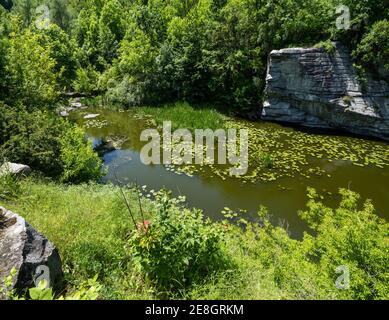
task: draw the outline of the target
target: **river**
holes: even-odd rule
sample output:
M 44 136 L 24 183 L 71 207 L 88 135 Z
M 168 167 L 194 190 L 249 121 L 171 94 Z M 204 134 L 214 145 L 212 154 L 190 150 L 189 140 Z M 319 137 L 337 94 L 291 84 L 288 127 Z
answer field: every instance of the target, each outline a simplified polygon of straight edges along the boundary
M 297 212 L 305 208 L 307 201 L 307 187 L 314 187 L 323 197 L 323 202 L 334 208 L 339 202 L 338 188 L 349 188 L 359 193 L 362 199 L 371 199 L 379 216 L 389 219 L 389 143 L 334 133 L 305 132 L 298 128 L 263 122 L 251 122 L 237 119 L 231 121 L 250 129 L 249 150 L 252 154 L 250 166 L 258 166 L 256 153 L 260 148 L 265 149 L 272 159 L 271 167 L 260 168 L 249 174 L 249 178 L 240 179 L 229 177 L 219 168 L 205 168 L 180 171 L 163 165 L 144 165 L 140 160 L 140 150 L 144 144 L 139 138 L 142 130 L 150 127 L 150 122 L 131 111 L 114 111 L 100 108 L 78 111 L 71 114 L 71 119 L 84 127 L 90 139 L 97 145 L 103 140 L 112 140 L 119 144 L 119 149 L 105 153 L 103 159 L 108 171 L 102 182 L 116 182 L 117 178 L 123 183 L 137 182 L 141 186 L 146 185 L 148 190 L 166 188 L 173 191 L 173 195 L 186 195 L 187 205 L 203 209 L 206 215 L 216 219 L 224 217 L 221 212 L 227 208 L 234 210 L 241 209 L 243 214 L 253 218 L 261 205 L 267 207 L 274 223 L 281 224 L 289 230 L 293 237 L 300 238 L 307 227 L 298 216 Z M 100 115 L 93 119 L 83 119 L 87 113 L 95 113 Z

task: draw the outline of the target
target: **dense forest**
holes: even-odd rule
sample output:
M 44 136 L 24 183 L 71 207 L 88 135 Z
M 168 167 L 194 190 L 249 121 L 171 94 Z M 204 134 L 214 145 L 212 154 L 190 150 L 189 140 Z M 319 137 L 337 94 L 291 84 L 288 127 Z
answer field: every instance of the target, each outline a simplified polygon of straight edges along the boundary
M 71 96 L 100 97 L 108 107 L 117 105 L 128 109 L 141 106 L 156 106 L 184 100 L 195 108 L 211 104 L 224 114 L 257 119 L 260 113 L 266 81 L 267 62 L 271 51 L 281 48 L 315 46 L 331 51 L 333 41 L 340 41 L 349 47 L 358 71 L 362 77 L 365 70 L 387 75 L 389 71 L 389 6 L 387 1 L 365 0 L 0 0 L 0 163 L 7 161 L 27 164 L 40 175 L 22 182 L 0 176 L 0 201 L 24 213 L 58 245 L 64 258 L 65 272 L 69 293 L 89 283 L 84 298 L 141 298 L 304 299 L 387 299 L 389 295 L 388 282 L 388 224 L 377 216 L 370 200 L 361 205 L 359 196 L 349 190 L 341 189 L 338 209 L 328 208 L 315 191 L 310 189 L 308 208 L 299 213 L 314 235 L 305 234 L 302 240 L 291 239 L 287 231 L 270 223 L 265 209 L 259 209 L 260 225 L 247 221 L 215 223 L 205 219 L 196 209 L 182 209 L 180 200 L 161 192 L 155 192 L 155 201 L 144 200 L 146 218 L 154 222 L 150 230 L 135 225 L 129 234 L 127 208 L 118 194 L 126 194 L 136 213 L 143 215 L 138 189 L 124 189 L 94 183 L 103 176 L 102 160 L 93 149 L 82 128 L 58 115 L 58 108 Z M 349 291 L 333 290 L 336 266 L 349 264 L 356 279 Z M 337 9 L 340 4 L 350 8 L 350 26 L 342 29 L 336 23 L 344 12 Z M 273 161 L 268 157 L 268 168 Z
M 4 96 L 0 98 L 9 104 L 9 95 L 27 106 L 46 105 L 55 102 L 60 92 L 75 90 L 80 92 L 105 94 L 108 100 L 131 106 L 182 100 L 199 103 L 212 101 L 237 112 L 258 108 L 264 86 L 267 57 L 271 50 L 285 47 L 314 45 L 327 39 L 344 41 L 352 48 L 358 63 L 368 67 L 388 63 L 388 7 L 385 1 L 292 0 L 233 0 L 143 1 L 63 0 L 42 1 L 36 0 L 15 0 L 10 13 L 1 10 L 2 36 L 2 68 L 9 71 L 6 76 L 1 76 Z M 338 3 L 350 7 L 351 20 L 350 30 L 337 30 L 336 23 L 338 16 L 336 10 Z M 37 83 L 26 90 L 26 82 L 36 75 L 41 76 L 43 83 Z M 33 59 L 33 54 L 40 55 L 39 60 Z M 23 65 L 19 70 L 15 64 Z
M 69 133 L 68 138 L 57 139 L 58 132 L 74 130 L 68 124 L 56 122 L 53 127 L 50 113 L 54 110 L 63 93 L 74 92 L 91 95 L 102 95 L 107 103 L 125 106 L 152 105 L 185 100 L 195 104 L 211 103 L 230 113 L 255 117 L 259 113 L 265 81 L 267 58 L 271 50 L 294 46 L 318 45 L 330 46 L 329 40 L 340 40 L 349 45 L 360 69 L 389 68 L 389 8 L 385 1 L 291 0 L 160 0 L 144 1 L 98 0 L 15 0 L 5 1 L 0 9 L 0 95 L 2 156 L 15 160 L 30 160 L 31 166 L 68 181 L 81 181 L 95 175 L 99 161 L 85 151 L 85 159 L 70 159 L 82 148 L 81 133 Z M 339 30 L 336 26 L 338 15 L 335 10 L 340 2 L 350 8 L 351 18 L 349 30 Z M 30 140 L 37 142 L 27 146 L 21 142 L 23 134 L 33 131 Z M 78 139 L 78 143 L 67 147 L 67 142 Z M 15 116 L 18 121 L 7 121 Z M 33 160 L 31 154 L 40 154 Z M 41 136 L 48 137 L 43 143 Z M 52 161 L 51 155 L 58 160 Z M 90 168 L 83 168 L 88 163 Z

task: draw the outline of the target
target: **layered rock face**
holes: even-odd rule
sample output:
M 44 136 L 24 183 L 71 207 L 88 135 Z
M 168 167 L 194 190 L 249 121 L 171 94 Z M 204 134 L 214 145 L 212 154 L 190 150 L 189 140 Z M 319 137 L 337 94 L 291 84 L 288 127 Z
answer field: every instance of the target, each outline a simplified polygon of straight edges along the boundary
M 4 208 L 0 207 L 0 285 L 9 274 L 14 267 L 16 271 L 16 275 L 13 284 L 13 288 L 22 289 L 33 287 L 41 280 L 46 280 L 48 285 L 55 287 L 60 284 L 62 276 L 61 260 L 58 252 L 54 245 L 46 238 L 38 232 L 20 216 Z M 0 299 L 4 298 L 0 291 Z
M 371 75 L 367 75 L 366 81 L 359 81 L 348 49 L 339 43 L 335 43 L 335 51 L 328 54 L 324 49 L 312 48 L 305 49 L 299 48 L 284 49 L 271 52 L 269 60 L 267 79 L 267 84 L 265 92 L 266 99 L 262 112 L 262 120 L 268 120 L 292 123 L 309 127 L 338 129 L 353 133 L 389 140 L 389 84 L 382 79 L 375 78 Z

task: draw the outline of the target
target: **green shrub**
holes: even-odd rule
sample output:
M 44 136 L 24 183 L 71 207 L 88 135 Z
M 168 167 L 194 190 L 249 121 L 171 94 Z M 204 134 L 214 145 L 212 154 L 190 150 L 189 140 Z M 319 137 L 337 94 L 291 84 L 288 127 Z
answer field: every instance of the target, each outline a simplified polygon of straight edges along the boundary
M 73 83 L 73 86 L 76 91 L 86 94 L 91 94 L 97 91 L 98 89 L 99 73 L 92 67 L 94 66 L 89 66 L 86 68 L 81 68 L 77 69 L 76 74 L 76 79 Z
M 129 246 L 135 266 L 153 283 L 161 290 L 169 290 L 173 291 L 187 287 L 214 271 L 223 265 L 221 250 L 222 233 L 219 227 L 204 219 L 200 211 L 184 209 L 175 204 L 175 200 L 170 198 L 168 193 L 161 191 L 156 195 L 157 210 L 152 217 L 151 223 L 140 224 L 130 239 Z
M 315 49 L 316 48 L 324 49 L 327 53 L 331 54 L 334 53 L 335 49 L 336 49 L 334 43 L 330 40 L 326 40 L 328 41 L 322 41 L 315 45 Z
M 5 158 L 12 162 L 23 163 L 28 165 L 33 169 L 38 170 L 51 177 L 58 178 L 65 182 L 78 182 L 101 177 L 100 176 L 101 161 L 96 153 L 92 149 L 91 145 L 87 140 L 83 132 L 74 125 L 63 119 L 50 113 L 41 111 L 27 112 L 24 107 L 12 108 L 0 103 L 0 157 Z
M 56 298 L 52 288 L 47 288 L 47 284 L 45 280 L 41 281 L 37 286 L 29 289 L 25 297 L 18 295 L 16 291 L 12 289 L 13 279 L 17 276 L 17 272 L 14 267 L 10 272 L 10 273 L 3 281 L 3 283 L 0 283 L 0 294 L 3 294 L 7 299 L 12 300 L 23 300 L 27 298 L 31 300 L 96 300 L 99 296 L 102 287 L 97 281 L 97 275 L 93 278 L 82 282 L 78 288 L 78 289 L 72 292 L 65 295 L 66 296 L 62 295 Z
M 63 135 L 60 138 L 60 148 L 61 150 L 60 159 L 62 163 L 63 171 L 61 177 L 61 181 L 66 182 L 80 182 L 95 179 L 101 176 L 101 169 L 102 163 L 100 159 L 96 154 L 93 149 L 91 142 L 86 141 L 84 132 L 79 127 L 75 127 L 71 130 L 65 131 Z
M 368 66 L 372 65 L 377 67 L 382 66 L 389 72 L 389 20 L 383 20 L 378 22 L 373 25 L 368 33 L 366 33 L 362 40 L 355 51 L 354 54 L 359 60 L 363 65 Z
M 63 69 L 56 69 L 57 63 L 53 57 L 55 55 L 47 37 L 42 34 L 37 33 L 32 29 L 21 29 L 19 20 L 14 17 L 13 19 L 15 32 L 11 32 L 9 36 L 5 61 L 6 80 L 6 85 L 8 93 L 1 98 L 13 105 L 19 102 L 32 109 L 45 106 L 46 107 L 52 105 L 57 99 L 59 95 L 59 90 L 58 81 Z
M 232 224 L 227 224 L 226 241 L 226 254 L 232 259 L 236 269 L 218 274 L 218 279 L 211 282 L 207 281 L 202 287 L 201 299 L 216 298 L 212 295 L 217 294 L 217 299 L 302 299 L 306 300 L 327 299 L 354 299 L 359 300 L 388 299 L 389 295 L 389 254 L 389 224 L 378 216 L 369 200 L 361 205 L 359 195 L 349 190 L 340 189 L 341 200 L 339 206 L 335 209 L 327 207 L 315 190 L 309 188 L 307 209 L 298 213 L 311 229 L 301 240 L 291 238 L 288 231 L 271 223 L 265 210 L 260 211 L 260 224 L 248 222 L 244 229 Z M 230 288 L 231 283 L 235 283 L 233 293 Z
M 389 242 L 389 224 L 377 215 L 371 201 L 365 201 L 361 207 L 359 203 L 360 196 L 354 192 L 344 189 L 340 189 L 341 201 L 339 207 L 334 210 L 327 207 L 318 200 L 318 196 L 314 190 L 310 188 L 309 195 L 308 210 L 300 213 L 301 217 L 306 221 L 315 232 L 315 236 L 305 235 L 302 248 L 312 263 L 317 263 L 317 280 L 323 288 L 330 292 L 336 280 L 339 276 L 336 272 L 337 267 L 344 266 L 349 270 L 350 282 L 347 290 L 336 290 L 336 297 L 342 299 L 387 299 L 389 295 Z

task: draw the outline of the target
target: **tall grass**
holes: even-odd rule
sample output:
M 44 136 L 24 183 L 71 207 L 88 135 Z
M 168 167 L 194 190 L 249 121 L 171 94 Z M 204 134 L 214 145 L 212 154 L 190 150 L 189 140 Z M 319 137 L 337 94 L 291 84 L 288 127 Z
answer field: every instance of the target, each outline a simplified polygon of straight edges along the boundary
M 387 239 L 389 224 L 375 215 L 373 205 L 368 201 L 362 206 L 358 205 L 359 196 L 348 190 L 341 191 L 342 200 L 338 209 L 332 210 L 319 201 L 316 194 L 310 191 L 307 211 L 301 212 L 301 217 L 312 223 L 316 236 L 306 234 L 302 240 L 292 240 L 286 230 L 271 225 L 264 209 L 259 212 L 260 224 L 247 222 L 243 218 L 233 224 L 226 220 L 215 224 L 222 239 L 219 247 L 221 256 L 228 262 L 225 267 L 196 280 L 189 286 L 162 293 L 152 282 L 147 281 L 150 264 L 154 265 L 159 259 L 152 249 L 156 246 L 165 259 L 169 259 L 172 241 L 162 242 L 165 231 L 157 226 L 158 211 L 168 209 L 168 214 L 175 213 L 187 216 L 178 217 L 173 227 L 179 232 L 168 233 L 175 244 L 175 260 L 192 256 L 186 251 L 192 235 L 195 242 L 201 240 L 202 229 L 209 227 L 196 220 L 196 211 L 179 206 L 174 200 L 167 206 L 153 200 L 142 198 L 143 215 L 140 211 L 138 193 L 133 189 L 123 189 L 137 223 L 147 218 L 156 229 L 147 232 L 147 237 L 139 236 L 139 243 L 130 240 L 137 231 L 120 194 L 120 188 L 110 185 L 87 184 L 83 185 L 65 185 L 29 178 L 20 182 L 20 190 L 17 201 L 0 199 L 0 204 L 21 215 L 39 231 L 46 235 L 58 248 L 63 260 L 63 266 L 70 291 L 77 289 L 80 284 L 98 274 L 98 281 L 102 286 L 101 299 L 154 299 L 164 297 L 171 298 L 216 299 L 388 299 L 389 287 L 387 283 Z M 352 277 L 349 290 L 339 290 L 335 287 L 336 269 L 340 265 L 349 266 Z M 181 265 L 185 268 L 191 268 L 191 259 L 185 259 Z M 139 270 L 136 262 L 153 259 L 142 264 L 147 269 Z M 170 271 L 173 288 L 177 289 L 174 280 L 177 275 Z M 138 255 L 133 256 L 134 246 L 138 246 Z M 317 220 L 319 213 L 324 215 L 322 220 Z
M 210 107 L 195 107 L 186 102 L 176 102 L 178 103 L 155 107 L 138 107 L 134 109 L 138 112 L 152 116 L 158 126 L 162 126 L 164 121 L 171 121 L 173 129 L 185 128 L 192 131 L 196 129 L 212 129 L 212 130 L 224 128 L 224 123 L 225 117 L 215 109 Z

